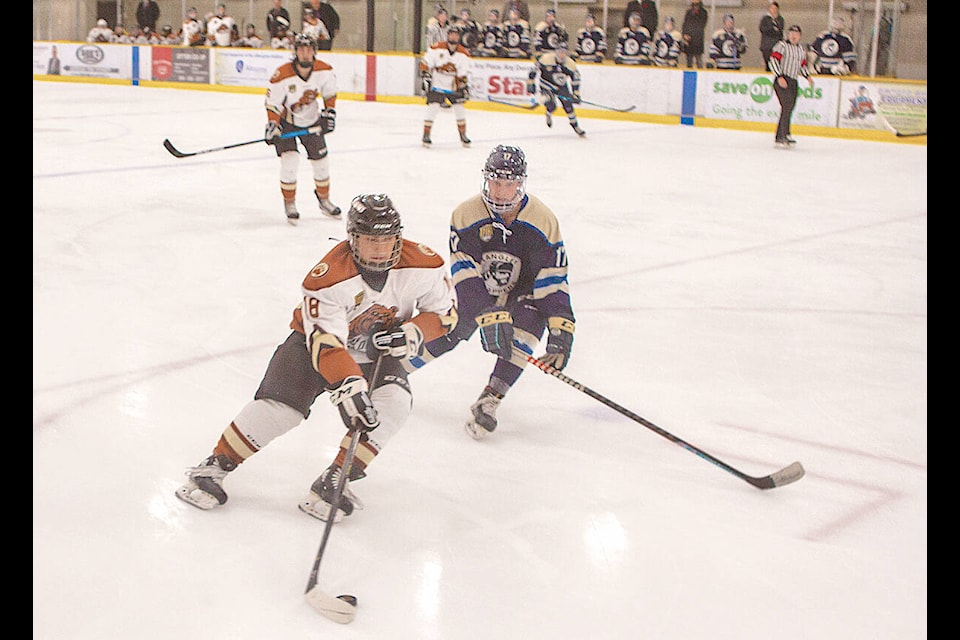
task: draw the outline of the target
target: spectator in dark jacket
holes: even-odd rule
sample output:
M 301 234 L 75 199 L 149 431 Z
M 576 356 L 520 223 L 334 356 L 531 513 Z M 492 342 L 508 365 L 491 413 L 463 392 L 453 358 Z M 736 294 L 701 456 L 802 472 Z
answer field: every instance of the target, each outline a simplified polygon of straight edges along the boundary
M 268 12 L 266 18 L 266 25 L 269 35 L 268 40 L 273 37 L 276 37 L 279 25 L 276 19 L 282 17 L 285 21 L 284 27 L 288 29 L 291 23 L 290 15 L 287 9 L 282 6 L 282 0 L 273 0 L 273 6 Z
M 319 20 L 323 22 L 330 36 L 329 40 L 320 41 L 318 48 L 320 50 L 332 50 L 332 44 L 340 29 L 340 17 L 336 11 L 329 2 L 317 0 L 312 0 L 311 4 Z
M 763 57 L 764 70 L 768 68 L 769 59 L 775 44 L 779 41 L 784 39 L 784 19 L 780 14 L 779 2 L 773 1 L 769 3 L 767 12 L 761 19 L 759 25 L 759 30 L 761 34 L 761 39 L 759 47 Z
M 658 10 L 656 4 L 653 0 L 644 0 L 640 1 L 631 1 L 627 4 L 623 20 L 623 27 L 629 26 L 629 16 L 635 12 L 640 14 L 641 18 L 641 25 L 647 28 L 652 37 L 659 29 L 659 19 Z
M 142 32 L 145 27 L 149 27 L 150 31 L 155 33 L 157 24 L 160 14 L 160 9 L 158 4 L 153 0 L 142 0 L 138 5 L 136 11 L 136 15 L 138 26 Z
M 702 58 L 704 51 L 704 35 L 708 17 L 708 13 L 702 5 L 701 0 L 693 0 L 690 7 L 685 14 L 681 30 L 683 42 L 683 47 L 686 57 L 686 68 L 692 68 L 695 63 L 696 68 L 703 68 L 703 62 Z

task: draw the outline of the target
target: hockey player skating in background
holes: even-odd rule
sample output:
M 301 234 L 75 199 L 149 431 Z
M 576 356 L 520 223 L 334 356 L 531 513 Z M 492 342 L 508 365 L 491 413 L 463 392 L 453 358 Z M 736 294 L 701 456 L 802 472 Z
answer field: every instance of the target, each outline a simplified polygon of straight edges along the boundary
M 484 166 L 482 191 L 457 206 L 450 217 L 450 268 L 457 295 L 459 321 L 449 334 L 426 343 L 422 355 L 409 358 L 407 370 L 418 369 L 471 337 L 478 328 L 484 350 L 498 355 L 488 383 L 473 406 L 464 428 L 473 439 L 482 439 L 497 428 L 496 412 L 501 401 L 519 377 L 546 330 L 548 334 L 545 352 L 538 359 L 561 371 L 569 361 L 574 337 L 575 323 L 568 287 L 568 263 L 559 223 L 551 209 L 537 197 L 526 193 L 527 164 L 524 152 L 516 146 L 498 145 L 489 154 Z
M 295 225 L 300 217 L 296 205 L 297 179 L 299 160 L 298 140 L 306 151 L 313 171 L 314 190 L 321 212 L 330 217 L 340 217 L 341 209 L 330 201 L 330 166 L 325 136 L 335 129 L 337 88 L 334 71 L 330 65 L 316 58 L 316 41 L 300 33 L 295 39 L 295 54 L 293 60 L 278 67 L 270 79 L 265 102 L 267 121 L 265 136 L 267 144 L 273 145 L 280 160 L 280 189 L 288 222 Z M 321 131 L 297 137 L 281 138 L 281 133 L 319 126 Z
M 851 37 L 843 31 L 844 27 L 844 20 L 839 17 L 833 19 L 829 30 L 821 32 L 811 44 L 809 49 L 812 59 L 812 65 L 817 74 L 827 74 L 840 75 L 855 74 L 856 62 L 857 57 L 855 47 Z
M 460 43 L 461 34 L 459 25 L 451 25 L 447 33 L 447 40 L 430 47 L 421 58 L 419 66 L 423 88 L 426 93 L 426 114 L 423 126 L 422 144 L 427 147 L 432 145 L 431 133 L 433 124 L 441 106 L 448 101 L 452 106 L 461 143 L 465 147 L 469 147 L 471 142 L 466 133 L 466 113 L 463 104 L 469 97 L 468 74 L 470 63 L 469 53 Z
M 298 507 L 310 515 L 327 520 L 353 431 L 362 431 L 348 479 L 362 479 L 369 464 L 406 421 L 413 402 L 403 362 L 420 351 L 424 342 L 444 336 L 457 321 L 454 299 L 443 259 L 424 245 L 403 238 L 400 215 L 386 194 L 366 194 L 354 197 L 347 215 L 347 239 L 338 243 L 308 273 L 301 284 L 302 302 L 294 311 L 287 339 L 275 350 L 252 401 L 244 406 L 220 435 L 208 457 L 185 473 L 189 480 L 175 491 L 179 498 L 200 509 L 212 509 L 228 502 L 223 480 L 241 464 L 307 418 L 316 399 L 327 391 L 348 430 L 332 463 L 320 475 Z M 352 491 L 344 490 L 335 520 L 361 506 Z M 382 361 L 377 379 L 371 379 L 378 359 Z
M 558 101 L 566 114 L 570 125 L 579 136 L 583 137 L 587 133 L 579 126 L 574 105 L 580 103 L 580 73 L 575 62 L 568 54 L 568 45 L 563 41 L 554 52 L 546 52 L 539 57 L 535 66 L 530 72 L 526 85 L 527 93 L 534 94 L 536 78 L 539 74 L 539 89 L 546 112 L 546 123 L 549 128 L 553 125 L 552 114 L 556 109 Z

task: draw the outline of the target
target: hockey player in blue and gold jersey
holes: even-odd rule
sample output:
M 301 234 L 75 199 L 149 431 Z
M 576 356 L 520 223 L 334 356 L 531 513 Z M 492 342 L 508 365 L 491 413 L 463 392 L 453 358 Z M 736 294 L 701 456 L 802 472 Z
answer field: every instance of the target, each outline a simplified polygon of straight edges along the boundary
M 566 42 L 561 42 L 556 51 L 543 53 L 538 59 L 535 67 L 529 73 L 526 89 L 529 94 L 534 94 L 535 80 L 539 74 L 539 87 L 546 113 L 546 125 L 552 127 L 552 114 L 556 109 L 558 101 L 566 114 L 570 125 L 579 136 L 583 137 L 587 134 L 579 125 L 573 105 L 580 103 L 580 85 L 581 77 L 576 63 L 568 54 L 568 46 Z
M 450 238 L 450 267 L 458 301 L 458 322 L 450 333 L 425 344 L 422 355 L 408 359 L 406 369 L 415 370 L 467 340 L 479 329 L 483 350 L 496 354 L 497 359 L 487 385 L 471 408 L 471 416 L 465 425 L 468 434 L 479 440 L 495 430 L 498 424 L 496 411 L 502 399 L 519 377 L 546 330 L 548 335 L 545 351 L 538 359 L 561 371 L 568 363 L 572 347 L 575 323 L 568 287 L 567 257 L 558 221 L 551 209 L 537 197 L 526 193 L 527 165 L 524 152 L 516 146 L 497 145 L 488 156 L 483 171 L 483 190 L 457 206 L 451 215 Z

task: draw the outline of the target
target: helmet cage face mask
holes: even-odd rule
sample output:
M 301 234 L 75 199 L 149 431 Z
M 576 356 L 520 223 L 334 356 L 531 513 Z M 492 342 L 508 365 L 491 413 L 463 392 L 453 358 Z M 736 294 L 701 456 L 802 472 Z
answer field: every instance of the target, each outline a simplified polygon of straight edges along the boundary
M 402 226 L 399 213 L 394 207 L 389 197 L 384 194 L 365 194 L 356 197 L 351 203 L 347 221 L 347 230 L 352 255 L 358 266 L 371 271 L 382 272 L 390 269 L 399 263 L 402 246 Z M 387 256 L 365 256 L 363 238 L 393 238 L 392 248 Z
M 499 215 L 512 211 L 524 198 L 527 173 L 527 165 L 523 151 L 517 147 L 502 145 L 498 145 L 490 154 L 482 171 L 484 178 L 482 193 L 482 198 L 490 211 Z M 490 193 L 490 180 L 509 180 L 517 183 L 516 190 L 511 198 L 506 202 L 494 200 Z

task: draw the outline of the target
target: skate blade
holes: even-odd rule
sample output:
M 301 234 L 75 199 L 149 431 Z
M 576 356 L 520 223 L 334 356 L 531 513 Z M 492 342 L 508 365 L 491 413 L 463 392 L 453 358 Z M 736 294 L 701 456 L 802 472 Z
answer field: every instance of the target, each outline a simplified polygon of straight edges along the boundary
M 203 510 L 208 510 L 212 509 L 220 504 L 216 498 L 196 488 L 191 488 L 187 486 L 182 486 L 176 490 L 175 495 L 181 500 L 193 506 Z

